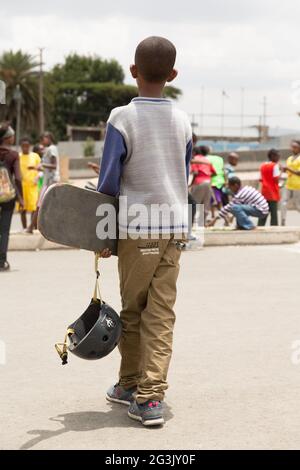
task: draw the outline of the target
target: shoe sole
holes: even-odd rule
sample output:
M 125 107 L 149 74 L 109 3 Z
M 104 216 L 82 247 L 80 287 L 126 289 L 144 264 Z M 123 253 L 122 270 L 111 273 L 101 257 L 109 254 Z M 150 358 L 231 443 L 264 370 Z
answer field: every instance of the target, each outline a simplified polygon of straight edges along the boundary
M 122 400 L 115 398 L 113 398 L 108 395 L 106 395 L 106 400 L 110 402 L 116 403 L 128 406 L 132 403 L 129 401 Z
M 148 426 L 148 427 L 152 426 L 156 426 L 164 424 L 164 419 L 163 417 L 155 419 L 151 419 L 149 420 L 143 421 L 141 416 L 138 416 L 128 412 L 128 416 L 133 420 L 141 422 L 144 426 Z

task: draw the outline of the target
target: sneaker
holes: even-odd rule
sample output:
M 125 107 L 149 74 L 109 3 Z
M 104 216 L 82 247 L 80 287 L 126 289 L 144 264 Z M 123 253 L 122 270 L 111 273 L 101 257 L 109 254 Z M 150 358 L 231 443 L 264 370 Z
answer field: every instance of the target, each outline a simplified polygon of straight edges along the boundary
M 134 399 L 133 394 L 136 390 L 136 388 L 132 388 L 128 390 L 125 389 L 125 388 L 118 384 L 117 384 L 113 386 L 107 391 L 106 398 L 107 400 L 111 402 L 127 405 L 130 405 Z
M 10 270 L 10 266 L 8 262 L 6 260 L 4 263 L 0 263 L 0 272 L 10 271 L 8 270 Z
M 163 411 L 163 406 L 160 401 L 150 400 L 142 404 L 139 404 L 134 400 L 131 404 L 128 411 L 128 416 L 133 419 L 141 422 L 145 426 L 155 426 L 164 424 Z

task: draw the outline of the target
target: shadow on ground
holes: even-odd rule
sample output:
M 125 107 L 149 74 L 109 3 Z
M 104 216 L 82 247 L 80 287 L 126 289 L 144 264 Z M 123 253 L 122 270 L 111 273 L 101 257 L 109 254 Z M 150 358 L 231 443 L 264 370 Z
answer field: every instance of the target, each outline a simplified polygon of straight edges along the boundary
M 35 436 L 23 444 L 20 448 L 20 450 L 27 450 L 32 448 L 41 442 L 45 441 L 54 437 L 61 436 L 68 432 L 84 432 L 107 428 L 123 428 L 136 427 L 140 428 L 143 426 L 139 423 L 129 419 L 127 415 L 126 408 L 118 405 L 109 404 L 111 407 L 110 411 L 106 412 L 93 412 L 93 411 L 69 413 L 60 415 L 54 418 L 49 418 L 50 421 L 54 421 L 59 423 L 63 426 L 57 430 L 32 430 L 28 431 L 29 435 Z M 166 422 L 173 418 L 173 414 L 169 406 L 165 404 L 165 420 Z M 143 428 L 147 430 L 153 429 L 152 427 L 148 428 Z

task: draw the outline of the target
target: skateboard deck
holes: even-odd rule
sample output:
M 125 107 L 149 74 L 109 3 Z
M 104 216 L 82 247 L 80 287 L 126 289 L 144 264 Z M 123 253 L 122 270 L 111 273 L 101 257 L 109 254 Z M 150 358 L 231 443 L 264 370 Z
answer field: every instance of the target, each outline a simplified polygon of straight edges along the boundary
M 82 189 L 68 184 L 55 184 L 48 189 L 43 199 L 39 213 L 38 222 L 38 227 L 42 235 L 48 240 L 65 246 L 83 249 L 95 252 L 100 252 L 105 248 L 109 248 L 113 255 L 117 255 L 117 239 L 101 238 L 97 235 L 97 229 L 99 235 L 99 226 L 104 226 L 106 220 L 116 232 L 116 217 L 118 209 L 118 200 L 114 197 L 102 194 L 98 192 L 86 189 Z M 104 211 L 103 204 L 109 204 L 113 207 L 115 211 Z

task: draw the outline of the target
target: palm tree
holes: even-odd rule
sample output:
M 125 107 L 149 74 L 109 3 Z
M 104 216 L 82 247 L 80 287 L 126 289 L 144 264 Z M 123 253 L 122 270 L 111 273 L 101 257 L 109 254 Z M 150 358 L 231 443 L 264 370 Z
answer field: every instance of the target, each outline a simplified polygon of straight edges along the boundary
M 4 81 L 6 85 L 6 105 L 0 107 L 1 118 L 9 121 L 15 123 L 17 111 L 16 100 L 16 91 L 18 87 L 22 96 L 21 119 L 22 132 L 32 130 L 36 127 L 38 119 L 38 77 L 36 69 L 38 65 L 33 56 L 19 50 L 16 52 L 10 51 L 4 52 L 0 58 L 0 79 Z

